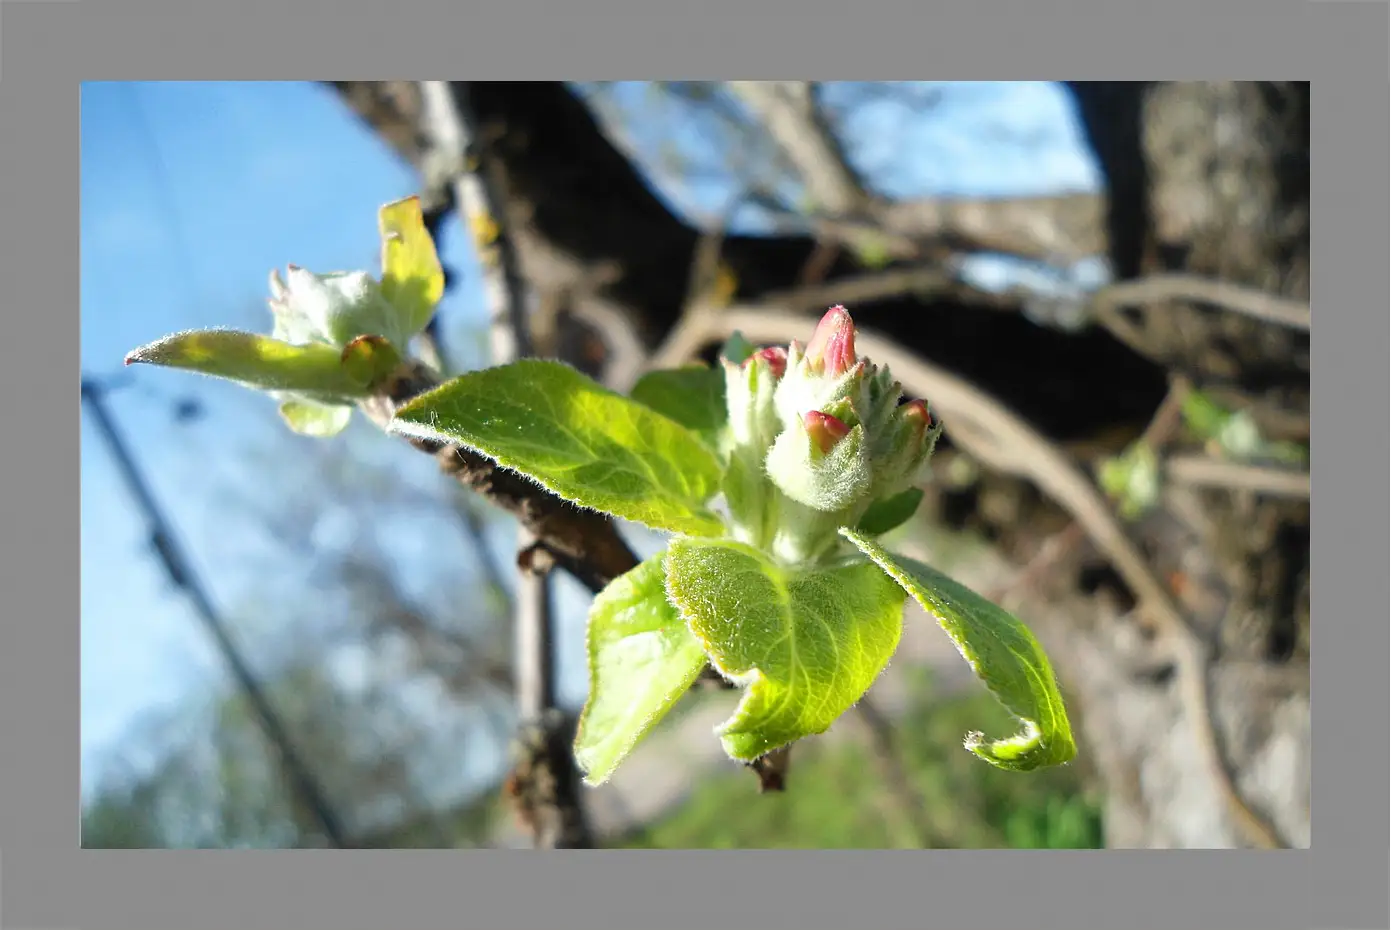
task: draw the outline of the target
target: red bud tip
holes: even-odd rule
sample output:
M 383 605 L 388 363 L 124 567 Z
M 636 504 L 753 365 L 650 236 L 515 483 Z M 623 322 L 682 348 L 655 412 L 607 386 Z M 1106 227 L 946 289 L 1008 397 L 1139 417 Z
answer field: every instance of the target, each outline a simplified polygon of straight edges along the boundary
M 829 452 L 850 432 L 850 428 L 838 418 L 818 411 L 810 411 L 804 415 L 804 425 L 810 437 L 823 454 Z
M 855 327 L 849 313 L 843 306 L 838 305 L 829 309 L 819 323 L 808 345 L 806 355 L 813 368 L 824 368 L 827 374 L 836 377 L 850 369 L 855 360 Z
M 763 360 L 771 369 L 775 377 L 780 379 L 785 373 L 787 365 L 787 351 L 780 347 L 770 347 L 758 351 L 751 357 Z
M 780 347 L 770 347 L 756 351 L 743 361 L 740 367 L 746 368 L 756 360 L 762 360 L 771 368 L 776 378 L 781 378 L 786 371 L 787 361 L 787 351 Z
M 902 415 L 905 419 L 919 423 L 925 429 L 931 429 L 934 425 L 934 419 L 924 400 L 917 399 L 904 404 Z

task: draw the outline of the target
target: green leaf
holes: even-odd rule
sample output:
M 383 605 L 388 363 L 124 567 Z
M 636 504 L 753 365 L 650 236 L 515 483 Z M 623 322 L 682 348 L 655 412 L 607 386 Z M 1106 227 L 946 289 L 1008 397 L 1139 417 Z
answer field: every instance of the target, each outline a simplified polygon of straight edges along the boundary
M 728 540 L 675 539 L 669 547 L 666 563 L 667 591 L 718 671 L 747 690 L 733 715 L 715 731 L 731 758 L 747 762 L 811 734 L 822 733 L 864 694 L 889 661 L 898 644 L 902 627 L 903 591 L 876 566 L 863 559 L 831 568 L 798 571 L 784 568 L 753 547 Z
M 714 454 L 692 431 L 636 402 L 608 390 L 574 369 L 555 361 L 526 359 L 466 374 L 414 399 L 398 411 L 391 430 L 408 435 L 462 443 L 531 478 L 561 498 L 658 529 L 700 536 L 722 535 L 723 523 L 705 504 L 718 492 L 722 469 Z
M 335 405 L 325 405 L 303 401 L 284 401 L 280 406 L 279 412 L 289 428 L 299 434 L 315 438 L 331 438 L 344 430 L 350 422 L 353 410 L 351 406 Z
M 722 371 L 704 366 L 692 366 L 679 369 L 650 372 L 642 377 L 632 389 L 631 397 L 699 434 L 713 445 L 728 420 L 725 398 L 725 376 Z
M 651 728 L 655 726 L 690 687 L 706 663 L 705 652 L 665 595 L 664 553 L 649 559 L 612 582 L 593 600 L 588 621 L 589 696 L 581 716 L 575 743 L 575 758 L 588 784 L 596 786 L 605 782 Z
M 740 364 L 757 351 L 757 347 L 746 338 L 739 331 L 735 331 L 729 336 L 721 350 L 722 357 L 736 364 Z
M 898 582 L 928 612 L 934 616 L 976 674 L 1010 714 L 1024 723 L 1023 731 L 1012 737 L 988 741 L 981 733 L 967 734 L 965 747 L 989 763 L 1005 770 L 1026 771 L 1067 762 L 1075 757 L 1076 747 L 1064 705 L 1051 665 L 1038 641 L 1021 621 L 954 580 L 919 562 L 891 554 L 857 531 L 846 528 L 840 532 Z
M 295 345 L 260 335 L 228 330 L 201 330 L 174 334 L 135 350 L 126 356 L 126 365 L 142 363 L 189 370 L 238 382 L 261 390 L 297 393 L 323 401 L 339 400 L 349 402 L 368 393 L 367 386 L 353 377 L 343 365 L 340 350 L 321 343 Z
M 429 321 L 444 291 L 444 273 L 433 241 L 425 224 L 420 199 L 414 196 L 382 206 L 379 212 L 379 228 L 382 241 L 382 295 L 401 313 L 405 331 L 412 335 L 421 331 Z
M 919 488 L 910 488 L 897 494 L 875 501 L 866 511 L 857 524 L 856 529 L 867 536 L 879 536 L 899 527 L 915 514 L 924 496 L 923 490 Z

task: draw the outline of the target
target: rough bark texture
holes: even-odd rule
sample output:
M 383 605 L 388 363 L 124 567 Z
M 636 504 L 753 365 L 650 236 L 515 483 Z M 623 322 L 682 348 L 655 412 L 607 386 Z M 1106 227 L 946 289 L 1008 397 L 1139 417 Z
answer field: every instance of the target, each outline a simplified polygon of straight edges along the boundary
M 884 223 L 932 249 L 970 250 L 1007 243 L 1020 254 L 1072 258 L 1103 247 L 1122 279 L 1163 271 L 1190 271 L 1291 296 L 1308 297 L 1308 85 L 1233 83 L 1077 83 L 1069 85 L 1109 186 L 1104 204 L 1084 195 L 1031 202 L 889 204 Z M 1072 334 L 1046 329 L 988 299 L 911 292 L 854 305 L 858 320 L 967 379 L 1013 408 L 1054 441 L 1114 452 L 1140 433 L 1166 393 L 1168 371 L 1256 407 L 1262 423 L 1279 438 L 1307 439 L 1308 336 L 1212 308 L 1179 302 L 1132 308 L 1118 322 Z M 670 210 L 579 99 L 563 83 L 473 83 L 468 93 L 493 158 L 525 273 L 543 300 L 549 347 L 599 377 L 611 372 L 621 320 L 650 351 L 679 320 L 700 235 Z M 1238 788 L 1287 844 L 1308 845 L 1308 504 L 1271 502 L 1235 491 L 1175 491 L 1137 533 L 1193 620 L 1217 645 L 1211 676 L 1217 725 Z M 1067 610 L 1039 611 L 1038 623 L 1080 708 L 1085 744 L 1109 786 L 1109 841 L 1120 846 L 1228 846 L 1242 843 L 1197 752 L 1192 722 L 1168 667 L 1097 556 L 1085 549 L 1050 573 L 1049 593 Z M 1017 480 L 988 477 L 967 489 L 936 492 L 932 502 L 942 518 L 979 525 L 1015 558 L 1028 558 L 1067 518 Z M 731 237 L 720 251 L 744 302 L 793 286 L 817 247 L 809 237 Z M 335 84 L 344 99 L 406 159 L 426 171 L 415 129 L 419 101 L 411 83 Z M 844 253 L 822 268 L 828 284 L 863 271 Z
M 1125 276 L 1180 269 L 1307 300 L 1309 283 L 1308 166 L 1308 84 L 1202 83 L 1071 85 L 1112 194 L 1108 220 L 1113 264 Z M 1185 606 L 1217 648 L 1211 678 L 1220 732 L 1238 785 L 1251 807 L 1269 819 L 1287 844 L 1309 844 L 1309 504 L 1256 499 L 1247 493 L 1171 492 L 1166 510 L 1143 527 L 1157 563 L 1182 583 Z M 1127 626 L 1104 620 L 1070 626 L 1062 655 L 1086 710 L 1085 728 L 1110 785 L 1108 829 L 1113 845 L 1223 846 L 1235 843 L 1183 726 L 1183 709 L 1162 665 L 1126 674 Z M 1268 430 L 1307 439 L 1308 335 L 1190 303 L 1172 302 L 1136 309 L 1131 343 L 1151 359 L 1191 376 L 1197 384 L 1255 404 Z

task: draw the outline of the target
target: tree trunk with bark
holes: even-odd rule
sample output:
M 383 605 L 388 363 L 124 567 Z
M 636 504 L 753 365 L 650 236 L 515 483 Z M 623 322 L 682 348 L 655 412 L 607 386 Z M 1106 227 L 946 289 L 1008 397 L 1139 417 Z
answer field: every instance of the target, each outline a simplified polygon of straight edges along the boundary
M 1307 301 L 1309 288 L 1308 83 L 1178 82 L 1070 85 L 1109 187 L 1108 233 L 1113 266 L 1125 278 L 1167 272 L 1192 273 Z M 1237 791 L 1287 846 L 1309 844 L 1309 502 L 1263 499 L 1248 491 L 1170 490 L 1166 508 L 1141 528 L 1157 562 L 1169 570 L 1188 613 L 1212 647 L 1213 714 Z M 1105 623 L 1071 630 L 1065 655 L 1082 700 L 1090 745 L 1110 748 L 1100 755 L 1110 790 L 1107 830 L 1114 846 L 1222 846 L 1243 844 L 1194 748 L 1190 715 L 1164 666 L 1126 674 L 1122 629 Z M 1144 356 L 1190 378 L 1195 385 L 1250 409 L 1268 436 L 1308 442 L 1309 334 L 1188 301 L 1161 301 L 1130 310 L 1118 335 Z

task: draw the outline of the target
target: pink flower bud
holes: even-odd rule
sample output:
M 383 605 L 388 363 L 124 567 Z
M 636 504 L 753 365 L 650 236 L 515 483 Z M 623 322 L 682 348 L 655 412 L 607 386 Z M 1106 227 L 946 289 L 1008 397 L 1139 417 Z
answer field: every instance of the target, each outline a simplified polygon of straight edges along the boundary
M 803 420 L 806 431 L 813 441 L 823 454 L 829 452 L 850 432 L 850 428 L 841 420 L 833 416 L 817 411 L 810 411 L 804 415 Z
M 855 328 L 849 313 L 843 306 L 837 305 L 829 309 L 819 323 L 807 347 L 806 357 L 813 370 L 823 370 L 830 376 L 837 377 L 849 370 L 855 361 Z
M 786 371 L 788 355 L 786 350 L 780 347 L 771 347 L 757 351 L 743 363 L 746 367 L 753 359 L 762 359 L 772 371 L 775 378 L 780 379 Z
M 934 419 L 927 407 L 925 401 L 919 399 L 910 401 L 903 405 L 901 416 L 909 422 L 919 426 L 925 432 L 931 429 L 934 425 Z

